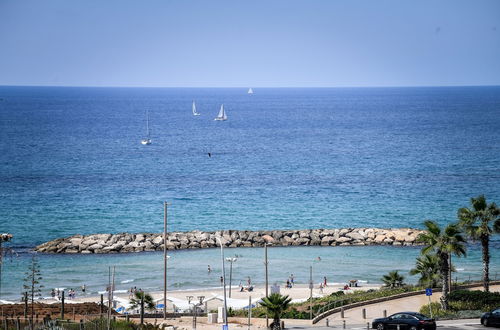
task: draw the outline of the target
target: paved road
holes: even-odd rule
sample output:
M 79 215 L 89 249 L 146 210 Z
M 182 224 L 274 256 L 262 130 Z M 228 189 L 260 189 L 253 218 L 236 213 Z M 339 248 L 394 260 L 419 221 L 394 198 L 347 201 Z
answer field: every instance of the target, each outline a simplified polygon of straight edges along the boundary
M 490 329 L 484 327 L 480 324 L 478 319 L 468 319 L 466 320 L 460 320 L 440 321 L 439 320 L 437 324 L 438 326 L 437 330 L 466 330 L 483 329 L 481 330 Z M 303 330 L 341 330 L 343 329 L 342 325 L 334 325 L 330 327 L 323 326 L 319 327 L 299 326 L 295 326 L 291 325 L 286 329 Z M 366 325 L 358 324 L 359 325 L 346 326 L 346 329 L 355 330 L 364 330 L 368 329 Z

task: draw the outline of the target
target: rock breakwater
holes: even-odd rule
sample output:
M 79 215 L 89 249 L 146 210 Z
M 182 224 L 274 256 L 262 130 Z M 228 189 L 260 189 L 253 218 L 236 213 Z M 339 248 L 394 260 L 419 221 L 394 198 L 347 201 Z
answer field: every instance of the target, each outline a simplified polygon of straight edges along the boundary
M 222 238 L 223 244 L 227 247 L 260 247 L 267 243 L 273 246 L 352 246 L 375 245 L 409 246 L 418 245 L 417 238 L 424 231 L 408 228 L 387 229 L 371 228 L 345 228 L 341 229 L 282 230 L 262 231 L 229 230 L 210 232 L 195 231 L 187 232 L 168 232 L 166 245 L 168 250 L 214 248 L 219 246 L 218 237 Z M 164 249 L 163 234 L 159 233 L 121 233 L 113 234 L 74 235 L 69 237 L 56 239 L 42 244 L 36 247 L 35 251 L 45 253 L 73 253 L 92 254 L 136 252 L 151 251 L 160 251 Z

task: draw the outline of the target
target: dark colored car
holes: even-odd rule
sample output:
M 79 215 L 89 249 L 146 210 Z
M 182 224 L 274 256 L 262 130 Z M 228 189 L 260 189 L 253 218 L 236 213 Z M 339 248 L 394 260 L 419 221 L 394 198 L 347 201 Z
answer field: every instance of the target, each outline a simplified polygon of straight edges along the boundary
M 482 325 L 487 326 L 500 325 L 500 308 L 498 308 L 490 312 L 484 313 L 481 318 L 481 324 L 484 324 Z
M 383 330 L 387 329 L 389 330 L 394 329 L 398 329 L 398 325 L 400 330 L 419 330 L 423 329 L 428 330 L 436 330 L 436 324 L 435 320 L 428 317 L 422 314 L 414 312 L 400 312 L 385 318 L 378 318 L 372 321 L 372 329 Z

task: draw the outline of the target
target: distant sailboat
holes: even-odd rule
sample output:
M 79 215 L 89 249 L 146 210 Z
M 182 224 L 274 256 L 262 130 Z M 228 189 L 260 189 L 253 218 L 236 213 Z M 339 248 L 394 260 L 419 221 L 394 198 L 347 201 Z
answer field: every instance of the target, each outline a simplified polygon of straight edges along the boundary
M 249 94 L 253 94 L 254 93 L 252 88 L 249 88 L 249 89 L 247 93 Z
M 201 114 L 197 112 L 196 107 L 195 101 L 193 101 L 192 106 L 192 112 L 194 116 L 198 116 Z
M 146 111 L 147 123 L 147 138 L 141 140 L 141 144 L 144 145 L 149 145 L 153 142 L 152 141 L 150 137 L 149 120 L 149 113 L 150 112 Z
M 224 109 L 224 105 L 222 104 L 220 108 L 219 112 L 217 116 L 214 120 L 219 121 L 223 121 L 227 120 L 227 116 L 225 111 Z

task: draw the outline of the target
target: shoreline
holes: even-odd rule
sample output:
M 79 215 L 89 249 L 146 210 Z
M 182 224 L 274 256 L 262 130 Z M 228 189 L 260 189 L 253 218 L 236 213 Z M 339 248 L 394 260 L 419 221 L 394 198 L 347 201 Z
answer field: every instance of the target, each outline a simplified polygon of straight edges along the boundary
M 378 245 L 403 246 L 414 246 L 421 245 L 417 240 L 418 236 L 425 231 L 412 228 L 339 228 L 333 229 L 274 230 L 264 231 L 230 230 L 207 232 L 198 231 L 182 232 L 171 232 L 167 234 L 166 246 L 168 250 L 202 249 L 219 247 L 221 243 L 226 247 L 261 247 L 265 245 L 274 246 L 355 246 Z M 159 251 L 164 249 L 163 233 L 119 233 L 117 234 L 105 234 L 75 235 L 46 242 L 35 247 L 35 252 L 58 254 L 96 254 Z

